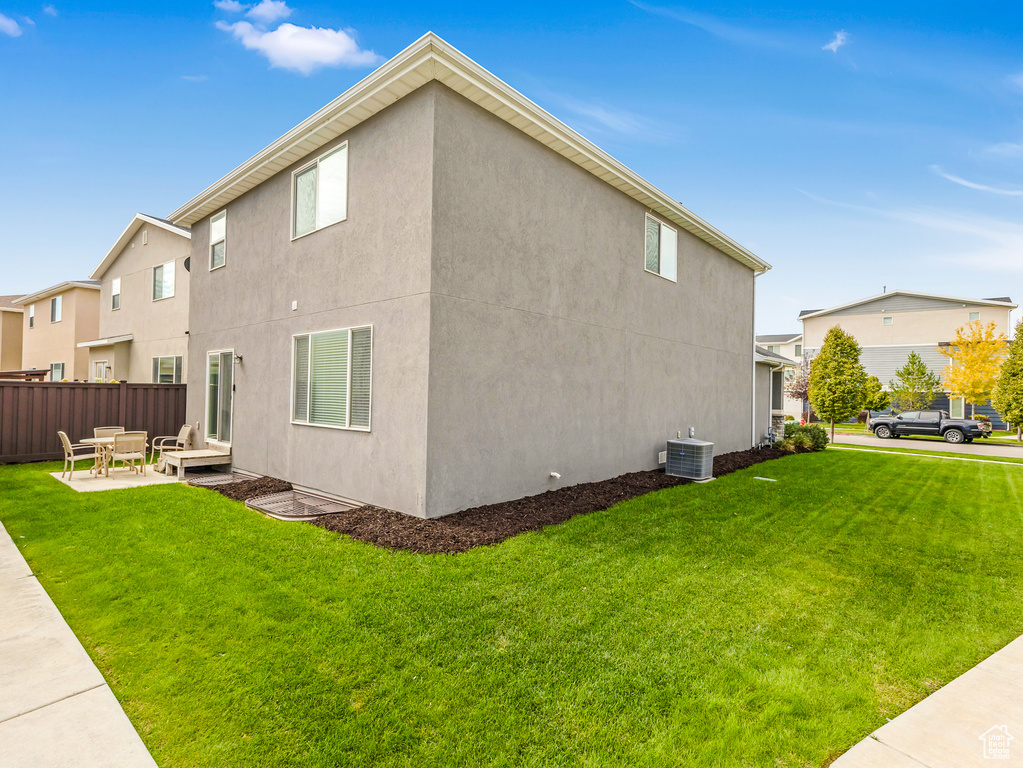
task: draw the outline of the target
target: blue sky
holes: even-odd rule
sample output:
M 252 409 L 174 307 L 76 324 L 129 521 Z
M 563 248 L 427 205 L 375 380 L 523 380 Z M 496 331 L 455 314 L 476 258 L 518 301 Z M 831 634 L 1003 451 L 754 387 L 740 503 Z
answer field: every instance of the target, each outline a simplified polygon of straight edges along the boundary
M 827 306 L 897 288 L 975 297 L 1023 296 L 1023 8 L 1007 3 L 938 4 L 919 2 L 773 6 L 746 2 L 678 6 L 656 1 L 539 4 L 415 3 L 332 4 L 302 0 L 212 3 L 70 5 L 0 0 L 0 263 L 0 294 L 31 290 L 89 274 L 137 210 L 163 217 L 431 29 L 775 267 L 758 281 L 758 333 L 798 331 L 798 309 Z

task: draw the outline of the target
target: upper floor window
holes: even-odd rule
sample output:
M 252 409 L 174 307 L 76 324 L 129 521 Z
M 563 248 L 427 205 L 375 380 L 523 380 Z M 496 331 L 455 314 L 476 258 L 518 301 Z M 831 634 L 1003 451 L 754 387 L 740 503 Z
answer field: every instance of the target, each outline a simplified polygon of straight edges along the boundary
M 647 214 L 646 220 L 645 255 L 645 269 L 672 281 L 676 281 L 677 275 L 677 231 Z
M 293 239 L 344 220 L 347 216 L 347 142 L 293 173 L 292 203 L 293 225 Z
M 153 286 L 152 297 L 154 301 L 167 298 L 174 296 L 175 271 L 175 262 L 171 261 L 153 268 Z
M 226 261 L 226 210 L 218 213 L 211 217 L 210 222 L 210 264 L 209 268 L 211 271 L 225 265 Z
M 119 277 L 112 280 L 111 295 L 111 309 L 116 310 L 120 308 L 121 280 Z
M 794 347 L 794 355 L 799 358 L 802 354 L 802 345 L 800 344 L 795 344 Z
M 882 321 L 884 326 L 889 326 L 893 325 L 893 317 L 889 316 L 885 316 Z
M 980 317 L 980 311 L 974 312 L 969 312 L 969 321 L 971 322 L 975 321 L 979 321 Z
M 34 328 L 35 312 L 35 305 L 31 304 L 28 308 L 28 325 L 29 329 Z
M 768 345 L 767 350 L 768 348 L 768 352 L 779 354 L 780 352 L 780 345 Z
M 51 298 L 50 303 L 50 322 L 53 323 L 61 321 L 62 317 L 62 296 L 56 296 Z

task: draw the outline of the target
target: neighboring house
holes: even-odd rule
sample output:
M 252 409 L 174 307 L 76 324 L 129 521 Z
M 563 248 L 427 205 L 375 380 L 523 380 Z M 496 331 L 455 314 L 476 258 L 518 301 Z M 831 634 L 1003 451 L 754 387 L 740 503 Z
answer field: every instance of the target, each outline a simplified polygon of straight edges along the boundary
M 305 488 L 426 518 L 655 466 L 666 440 L 692 428 L 719 453 L 749 448 L 768 427 L 753 423 L 753 278 L 770 267 L 431 33 L 176 211 L 169 220 L 192 229 L 188 413 L 200 441 L 232 450 L 235 469 L 283 478 Z
M 100 283 L 96 280 L 64 282 L 41 291 L 18 298 L 13 303 L 23 308 L 22 369 L 50 369 L 48 380 L 59 381 L 63 379 L 88 381 L 89 377 L 88 350 L 78 348 L 78 342 L 97 337 Z
M 904 291 L 892 291 L 827 309 L 805 310 L 800 313 L 806 354 L 812 355 L 819 349 L 828 330 L 836 324 L 855 337 L 862 349 L 861 361 L 868 375 L 876 375 L 886 389 L 911 352 L 918 353 L 930 370 L 940 377 L 950 360 L 938 352 L 955 337 L 957 329 L 973 321 L 996 324 L 996 332 L 1011 336 L 1010 312 L 1018 306 L 1009 298 L 969 299 Z M 969 416 L 970 410 L 962 398 L 949 398 L 945 392 L 931 404 L 932 409 L 949 410 L 953 417 Z M 991 417 L 996 428 L 1004 428 L 1004 422 L 987 402 L 975 404 L 977 413 L 983 413 Z
M 187 259 L 190 251 L 190 231 L 159 218 L 139 213 L 135 216 L 90 277 L 101 282 L 98 336 L 78 342 L 78 348 L 87 350 L 91 381 L 116 380 L 143 383 L 183 383 L 187 381 L 187 357 L 189 290 Z
M 23 308 L 13 303 L 20 297 L 20 294 L 0 296 L 0 371 L 7 371 L 20 370 L 22 364 Z
M 776 435 L 780 439 L 783 435 L 783 426 L 786 413 L 784 405 L 785 401 L 784 387 L 786 374 L 798 366 L 797 362 L 757 344 L 754 355 L 756 374 L 756 400 L 755 423 L 764 430 L 758 437 L 759 444 L 765 442 L 768 436 L 765 426 L 774 426 Z
M 780 355 L 795 364 L 786 369 L 785 376 L 785 383 L 791 381 L 802 362 L 802 346 L 803 338 L 801 334 L 776 334 L 772 335 L 756 335 L 756 343 L 770 353 Z M 803 411 L 803 403 L 799 400 L 783 394 L 783 413 L 799 420 Z

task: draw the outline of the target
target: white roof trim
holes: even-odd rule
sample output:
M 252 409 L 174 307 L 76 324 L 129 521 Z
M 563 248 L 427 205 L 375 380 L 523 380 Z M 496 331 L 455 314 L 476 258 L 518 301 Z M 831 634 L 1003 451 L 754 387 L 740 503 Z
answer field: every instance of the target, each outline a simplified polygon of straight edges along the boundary
M 949 301 L 971 305 L 1004 307 L 1010 309 L 1018 308 L 1016 303 L 995 301 L 980 299 L 970 299 L 959 297 L 898 290 L 895 290 L 839 305 L 826 309 L 818 310 L 798 317 L 800 321 L 867 303 L 890 296 L 901 295 Z
M 133 340 L 133 334 L 125 334 L 123 335 L 100 339 L 81 342 L 77 344 L 77 348 L 86 348 L 107 346 L 123 342 L 129 342 Z
M 176 224 L 191 226 L 274 175 L 426 83 L 437 80 L 608 183 L 660 215 L 759 273 L 769 270 L 770 265 L 704 221 L 431 32 L 426 34 L 350 89 L 168 216 Z
M 168 223 L 157 218 L 140 213 L 136 213 L 132 220 L 92 273 L 89 279 L 100 279 L 105 272 L 139 229 L 144 222 L 156 226 L 174 234 L 190 239 L 190 232 L 182 227 Z
M 785 340 L 766 342 L 758 340 L 757 339 L 755 343 L 760 346 L 780 345 L 792 343 L 799 339 L 802 339 L 802 334 L 797 334 Z M 767 333 L 762 335 L 768 335 Z
M 50 287 L 32 294 L 26 295 L 14 300 L 14 304 L 21 305 L 25 305 L 74 288 L 79 288 L 90 289 L 100 291 L 100 285 L 78 281 L 68 281 Z
M 756 346 L 754 350 L 754 361 L 758 364 L 763 363 L 777 366 L 788 367 L 799 367 L 799 363 L 776 353 L 771 353 L 762 347 Z

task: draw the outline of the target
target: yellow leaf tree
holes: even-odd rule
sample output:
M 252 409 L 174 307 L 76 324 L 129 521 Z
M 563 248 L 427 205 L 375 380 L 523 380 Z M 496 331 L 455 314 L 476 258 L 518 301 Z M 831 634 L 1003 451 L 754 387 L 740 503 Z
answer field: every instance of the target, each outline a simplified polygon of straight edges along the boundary
M 979 321 L 973 321 L 957 329 L 956 336 L 947 347 L 939 347 L 939 352 L 951 360 L 942 373 L 945 387 L 952 397 L 961 397 L 971 403 L 971 417 L 974 413 L 976 403 L 986 401 L 991 395 L 997 382 L 1007 341 L 1005 334 L 995 333 L 996 325 L 992 323 L 983 324 Z

